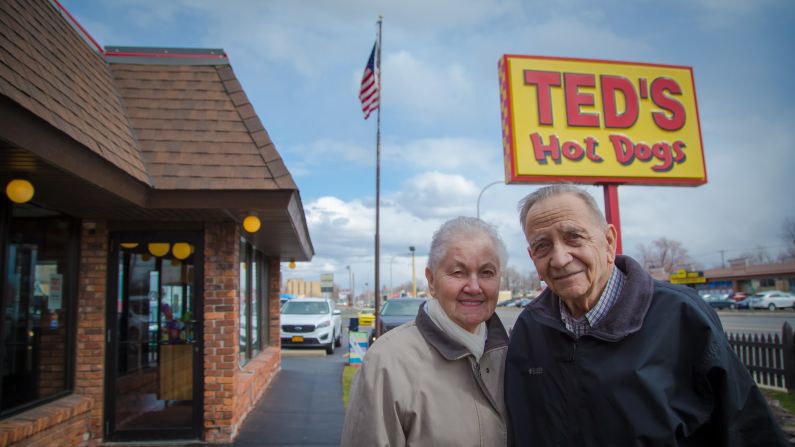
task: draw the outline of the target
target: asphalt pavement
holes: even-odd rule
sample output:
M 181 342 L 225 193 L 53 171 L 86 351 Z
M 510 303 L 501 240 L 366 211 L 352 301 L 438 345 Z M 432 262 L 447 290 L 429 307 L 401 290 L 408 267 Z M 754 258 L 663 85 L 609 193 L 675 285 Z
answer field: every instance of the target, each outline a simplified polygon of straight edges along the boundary
M 336 349 L 335 354 L 327 356 L 323 350 L 313 350 L 283 349 L 281 369 L 253 411 L 249 414 L 232 446 L 266 446 L 270 447 L 285 446 L 338 446 L 344 419 L 341 376 L 345 361 L 343 354 L 347 352 L 347 337 L 343 337 L 343 346 Z

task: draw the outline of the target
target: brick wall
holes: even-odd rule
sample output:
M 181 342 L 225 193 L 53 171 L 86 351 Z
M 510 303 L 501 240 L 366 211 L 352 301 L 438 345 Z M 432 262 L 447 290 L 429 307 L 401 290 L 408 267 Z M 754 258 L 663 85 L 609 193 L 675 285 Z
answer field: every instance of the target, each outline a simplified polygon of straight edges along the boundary
M 97 441 L 90 433 L 93 399 L 84 396 L 72 395 L 38 407 L 0 422 L 0 446 L 12 445 L 17 446 L 80 447 L 97 445 Z
M 273 347 L 280 348 L 280 301 L 281 281 L 280 260 L 277 258 L 268 258 L 269 283 L 268 287 L 269 345 Z
M 239 243 L 239 230 L 234 223 L 209 223 L 205 226 L 204 241 L 204 432 L 206 442 L 229 442 L 233 436 L 233 402 L 238 358 L 239 326 L 239 303 L 238 299 L 239 287 L 238 273 Z
M 104 382 L 105 348 L 104 338 L 105 328 L 105 302 L 107 294 L 108 230 L 104 221 L 84 221 L 82 225 L 78 295 L 77 328 L 75 375 L 75 394 L 87 397 L 93 400 L 90 416 L 92 438 L 101 439 L 102 430 L 104 399 Z
M 237 225 L 224 223 L 212 223 L 205 226 L 204 275 L 204 441 L 214 443 L 230 443 L 237 434 L 239 427 L 258 401 L 280 367 L 279 308 L 280 265 L 278 259 L 268 259 L 270 279 L 268 284 L 269 314 L 269 347 L 261 352 L 243 367 L 239 367 L 239 257 L 240 235 Z

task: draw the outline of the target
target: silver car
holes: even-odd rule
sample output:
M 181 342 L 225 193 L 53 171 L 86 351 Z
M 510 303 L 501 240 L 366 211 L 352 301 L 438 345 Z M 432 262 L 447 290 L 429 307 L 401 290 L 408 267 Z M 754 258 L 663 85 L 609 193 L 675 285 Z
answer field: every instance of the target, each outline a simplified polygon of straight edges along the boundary
M 752 295 L 750 298 L 750 308 L 755 309 L 768 309 L 771 311 L 781 308 L 791 308 L 795 307 L 795 295 L 786 292 L 776 291 L 765 291 Z

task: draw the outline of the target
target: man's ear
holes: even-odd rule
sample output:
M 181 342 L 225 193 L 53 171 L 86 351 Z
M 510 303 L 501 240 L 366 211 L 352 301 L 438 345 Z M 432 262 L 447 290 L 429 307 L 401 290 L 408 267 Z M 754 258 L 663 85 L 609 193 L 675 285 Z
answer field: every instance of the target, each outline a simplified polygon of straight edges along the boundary
M 431 296 L 435 296 L 434 289 L 433 277 L 433 273 L 429 267 L 425 267 L 425 275 L 428 285 L 428 289 L 429 293 Z
M 617 243 L 617 236 L 618 238 L 616 227 L 612 224 L 608 224 L 605 229 L 605 236 L 607 244 L 607 249 L 608 263 L 613 264 L 615 260 L 616 255 Z

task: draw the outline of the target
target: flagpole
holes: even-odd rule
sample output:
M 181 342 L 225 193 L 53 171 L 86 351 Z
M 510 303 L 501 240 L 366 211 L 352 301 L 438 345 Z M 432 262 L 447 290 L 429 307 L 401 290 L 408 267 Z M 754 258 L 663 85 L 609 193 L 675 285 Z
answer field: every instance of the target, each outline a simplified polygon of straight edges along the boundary
M 375 335 L 380 337 L 380 250 L 380 142 L 381 134 L 380 130 L 381 116 L 381 107 L 380 103 L 377 112 L 376 156 L 376 204 L 375 237 L 375 307 L 374 311 L 375 321 Z M 379 15 L 376 66 L 376 82 L 377 82 L 379 98 L 383 98 L 381 88 L 381 52 L 382 26 L 383 16 Z

